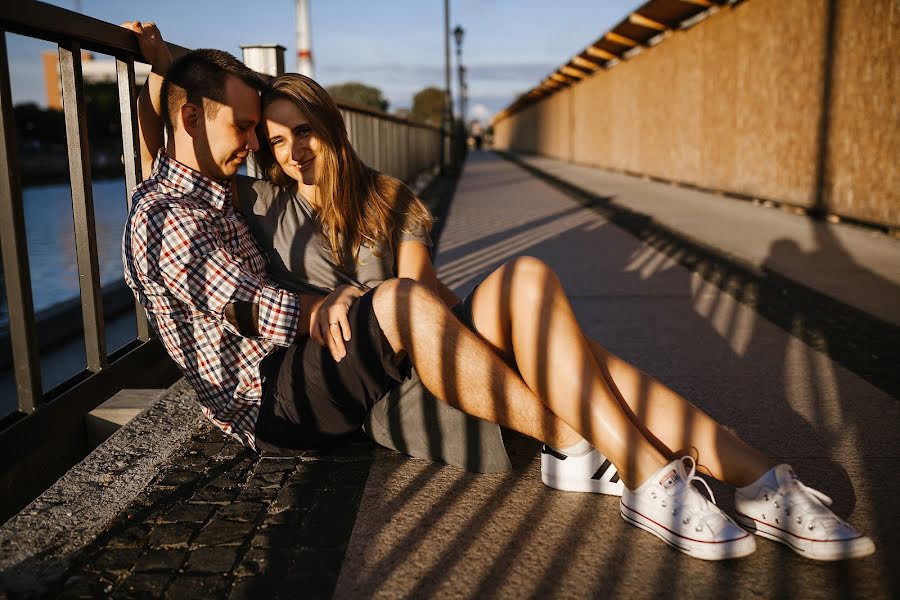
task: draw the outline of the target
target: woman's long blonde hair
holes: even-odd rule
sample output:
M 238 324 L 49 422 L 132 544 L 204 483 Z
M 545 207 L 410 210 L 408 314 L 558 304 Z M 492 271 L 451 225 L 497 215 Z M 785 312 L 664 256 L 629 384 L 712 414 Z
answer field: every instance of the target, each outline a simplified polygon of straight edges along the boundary
M 351 146 L 341 113 L 331 96 L 314 80 L 301 74 L 288 74 L 276 77 L 262 93 L 261 106 L 263 111 L 276 100 L 285 99 L 293 102 L 301 109 L 322 146 L 322 151 L 316 156 L 323 164 L 321 179 L 316 186 L 318 214 L 329 249 L 337 265 L 348 265 L 348 259 L 357 259 L 360 246 L 366 244 L 375 249 L 386 243 L 393 251 L 399 225 L 406 232 L 429 231 L 434 221 L 425 205 L 399 180 L 380 173 L 364 164 Z M 278 186 L 293 187 L 298 183 L 285 174 L 272 154 L 263 120 L 258 129 L 260 147 L 256 157 L 267 178 Z

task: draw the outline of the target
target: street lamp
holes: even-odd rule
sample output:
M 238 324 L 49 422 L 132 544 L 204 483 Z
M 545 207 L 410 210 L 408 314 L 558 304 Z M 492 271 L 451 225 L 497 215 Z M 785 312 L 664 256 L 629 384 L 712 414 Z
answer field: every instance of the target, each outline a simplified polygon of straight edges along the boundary
M 463 94 L 465 86 L 464 80 L 465 70 L 462 64 L 461 57 L 461 47 L 465 31 L 459 24 L 454 28 L 453 33 L 456 44 L 460 99 L 459 104 L 460 120 L 465 126 L 466 118 L 466 108 Z

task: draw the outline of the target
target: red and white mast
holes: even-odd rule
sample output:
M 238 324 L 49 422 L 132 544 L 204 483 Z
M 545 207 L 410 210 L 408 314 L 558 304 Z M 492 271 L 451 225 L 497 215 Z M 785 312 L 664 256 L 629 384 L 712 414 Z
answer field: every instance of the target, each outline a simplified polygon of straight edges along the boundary
M 314 73 L 311 46 L 311 24 L 308 0 L 296 0 L 296 21 L 297 51 L 297 72 L 310 77 L 314 77 Z

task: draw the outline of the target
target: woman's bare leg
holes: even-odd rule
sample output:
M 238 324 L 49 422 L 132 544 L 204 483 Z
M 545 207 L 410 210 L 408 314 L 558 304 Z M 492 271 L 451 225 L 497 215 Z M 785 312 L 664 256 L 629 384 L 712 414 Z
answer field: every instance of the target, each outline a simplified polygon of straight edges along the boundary
M 571 387 L 567 370 L 542 361 L 542 353 L 554 355 L 565 363 L 581 364 L 580 344 L 569 343 L 570 336 L 582 338 L 605 383 L 642 434 L 668 458 L 691 453 L 705 472 L 720 480 L 739 486 L 750 484 L 775 464 L 671 389 L 603 348 L 600 344 L 584 336 L 573 315 L 561 286 L 552 270 L 539 260 L 523 257 L 503 265 L 480 284 L 473 298 L 473 318 L 477 329 L 498 352 L 518 367 L 524 379 L 540 398 L 549 398 L 549 390 L 559 386 L 573 397 L 579 395 Z M 563 414 L 557 414 L 580 431 L 579 427 Z M 557 412 L 557 405 L 547 403 L 552 412 Z
M 563 296 L 568 315 L 554 322 L 545 352 L 534 352 L 529 368 L 520 367 L 521 377 L 481 338 L 456 320 L 439 298 L 427 288 L 411 280 L 398 279 L 385 282 L 374 291 L 373 304 L 380 327 L 394 350 L 407 352 L 425 386 L 440 399 L 468 413 L 511 428 L 554 445 L 567 445 L 575 441 L 572 429 L 589 440 L 615 463 L 625 486 L 636 487 L 670 460 L 647 440 L 631 420 L 605 381 Z M 535 346 L 538 340 L 530 338 L 523 326 L 523 336 L 516 335 L 516 345 Z M 554 301 L 552 311 L 560 309 L 558 296 L 547 296 Z M 542 390 L 548 396 L 539 398 L 532 389 Z M 550 414 L 555 413 L 571 430 Z M 549 379 L 540 373 L 553 374 Z
M 692 454 L 697 461 L 698 469 L 720 480 L 736 486 L 744 486 L 753 482 L 777 463 L 747 444 L 708 415 L 669 387 L 607 350 L 595 340 L 585 337 L 588 345 L 607 381 L 637 425 L 667 455 Z

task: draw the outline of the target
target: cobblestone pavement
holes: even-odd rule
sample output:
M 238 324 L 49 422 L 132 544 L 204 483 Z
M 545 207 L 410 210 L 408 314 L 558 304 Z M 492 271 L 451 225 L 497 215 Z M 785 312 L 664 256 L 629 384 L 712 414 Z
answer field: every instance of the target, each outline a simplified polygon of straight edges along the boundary
M 279 455 L 258 455 L 209 426 L 201 428 L 111 526 L 81 553 L 58 587 L 48 596 L 67 598 L 277 598 L 282 597 L 331 598 L 375 451 L 372 443 L 361 435 L 349 438 L 327 453 L 302 451 Z

